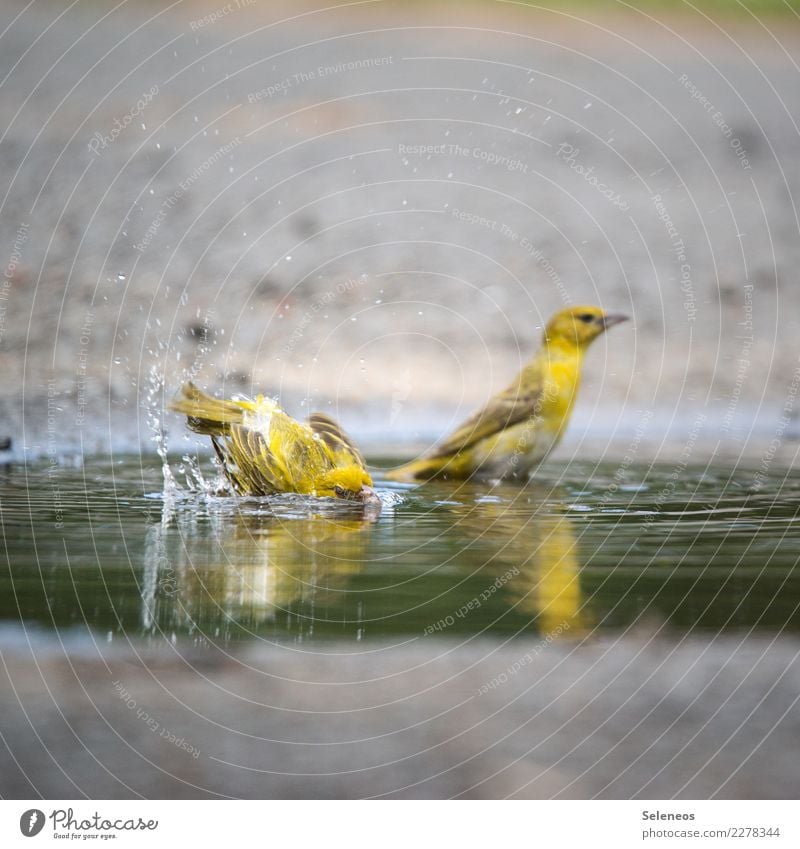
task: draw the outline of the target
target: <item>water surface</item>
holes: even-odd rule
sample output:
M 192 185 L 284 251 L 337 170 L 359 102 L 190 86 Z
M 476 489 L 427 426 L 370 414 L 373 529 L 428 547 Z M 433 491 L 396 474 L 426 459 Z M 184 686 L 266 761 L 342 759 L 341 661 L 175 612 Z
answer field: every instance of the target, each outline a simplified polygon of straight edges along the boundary
M 52 632 L 88 628 L 95 639 L 116 640 L 127 637 L 215 642 L 256 639 L 287 644 L 341 640 L 363 643 L 456 637 L 538 635 L 545 640 L 573 638 L 645 625 L 676 632 L 800 631 L 799 481 L 778 474 L 768 479 L 748 471 L 631 467 L 577 463 L 549 466 L 528 486 L 444 482 L 411 489 L 377 482 L 386 505 L 378 519 L 328 501 L 296 498 L 238 499 L 209 494 L 206 485 L 193 493 L 185 483 L 165 497 L 160 467 L 127 458 L 94 460 L 76 466 L 42 463 L 0 471 L 0 506 L 5 564 L 0 577 L 0 619 Z

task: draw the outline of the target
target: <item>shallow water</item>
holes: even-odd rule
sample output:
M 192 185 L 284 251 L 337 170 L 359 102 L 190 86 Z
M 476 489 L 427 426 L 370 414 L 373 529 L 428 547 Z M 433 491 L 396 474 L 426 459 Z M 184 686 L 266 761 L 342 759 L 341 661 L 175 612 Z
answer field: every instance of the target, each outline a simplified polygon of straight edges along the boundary
M 376 481 L 386 505 L 377 520 L 332 502 L 296 498 L 238 499 L 179 489 L 166 498 L 158 463 L 142 467 L 137 459 L 91 461 L 78 466 L 39 464 L 0 471 L 0 515 L 6 564 L 0 574 L 0 620 L 51 632 L 90 632 L 94 639 L 114 641 L 131 637 L 214 643 L 255 638 L 280 643 L 433 639 L 443 634 L 463 639 L 476 635 L 540 635 L 543 640 L 570 639 L 601 631 L 619 632 L 642 624 L 674 633 L 734 631 L 800 631 L 800 572 L 798 568 L 800 481 L 777 474 L 766 478 L 747 470 L 699 470 L 572 463 L 547 467 L 529 486 L 439 483 L 413 489 Z

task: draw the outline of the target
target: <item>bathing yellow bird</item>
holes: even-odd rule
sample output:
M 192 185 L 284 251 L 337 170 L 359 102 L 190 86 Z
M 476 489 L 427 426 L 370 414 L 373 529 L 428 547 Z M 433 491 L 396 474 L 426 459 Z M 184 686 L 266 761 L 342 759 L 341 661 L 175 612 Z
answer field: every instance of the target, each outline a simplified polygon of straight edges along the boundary
M 579 306 L 565 309 L 555 314 L 546 327 L 541 347 L 530 362 L 507 388 L 496 395 L 479 411 L 458 428 L 427 456 L 388 472 L 387 477 L 397 480 L 428 480 L 434 478 L 467 478 L 477 476 L 501 479 L 527 477 L 559 442 L 569 422 L 580 380 L 583 357 L 591 342 L 612 326 L 626 320 L 626 316 L 607 313 L 595 306 Z
M 335 421 L 323 413 L 312 414 L 307 425 L 290 418 L 273 400 L 260 395 L 254 400 L 244 398 L 225 400 L 213 398 L 190 382 L 183 386 L 180 394 L 170 405 L 170 410 L 187 415 L 189 428 L 197 433 L 209 435 L 226 476 L 237 493 L 244 495 L 267 495 L 283 492 L 344 499 L 376 507 L 381 504 L 361 454 Z

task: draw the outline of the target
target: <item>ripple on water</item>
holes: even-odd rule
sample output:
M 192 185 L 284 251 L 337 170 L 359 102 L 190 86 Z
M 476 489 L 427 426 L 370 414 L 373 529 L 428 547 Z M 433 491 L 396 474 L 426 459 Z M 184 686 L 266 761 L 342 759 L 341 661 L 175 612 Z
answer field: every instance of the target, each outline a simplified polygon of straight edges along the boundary
M 419 487 L 375 481 L 384 510 L 373 518 L 335 500 L 287 496 L 245 499 L 222 494 L 217 472 L 209 463 L 184 460 L 172 486 L 165 489 L 159 464 L 89 458 L 82 467 L 16 466 L 0 478 L 0 511 L 9 566 L 0 579 L 0 623 L 30 622 L 46 629 L 79 626 L 101 634 L 148 633 L 158 637 L 224 640 L 252 638 L 288 643 L 313 640 L 436 639 L 441 636 L 560 632 L 570 639 L 658 619 L 674 630 L 729 629 L 798 630 L 800 579 L 795 563 L 800 537 L 798 482 L 777 476 L 753 492 L 746 473 L 708 475 L 690 471 L 676 482 L 668 469 L 629 469 L 621 482 L 615 468 L 580 464 L 553 468 L 525 487 L 442 481 Z

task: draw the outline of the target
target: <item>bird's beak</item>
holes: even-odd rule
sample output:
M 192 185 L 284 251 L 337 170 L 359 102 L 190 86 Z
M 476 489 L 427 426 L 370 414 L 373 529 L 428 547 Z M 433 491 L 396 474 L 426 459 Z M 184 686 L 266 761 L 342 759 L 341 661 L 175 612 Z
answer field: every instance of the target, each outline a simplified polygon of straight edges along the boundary
M 373 510 L 377 509 L 379 511 L 382 506 L 381 500 L 375 490 L 368 486 L 364 485 L 358 495 L 359 500 L 367 507 Z
M 602 320 L 604 329 L 608 329 L 613 326 L 628 320 L 627 316 L 620 314 L 615 314 L 605 314 Z

